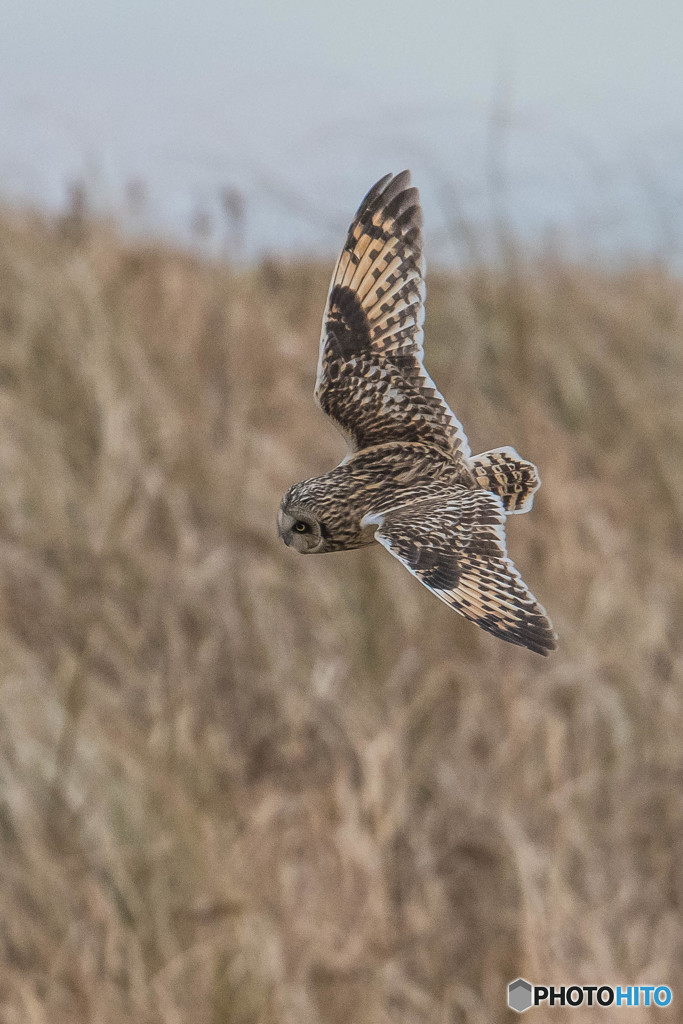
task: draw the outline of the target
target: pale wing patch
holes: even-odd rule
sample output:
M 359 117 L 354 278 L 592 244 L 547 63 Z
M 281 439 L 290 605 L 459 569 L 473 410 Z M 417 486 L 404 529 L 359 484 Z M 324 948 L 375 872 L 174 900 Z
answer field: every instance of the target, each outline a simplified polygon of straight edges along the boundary
M 384 515 L 380 513 L 368 513 L 362 517 L 360 525 L 362 529 L 364 529 L 372 525 L 381 527 L 384 521 Z

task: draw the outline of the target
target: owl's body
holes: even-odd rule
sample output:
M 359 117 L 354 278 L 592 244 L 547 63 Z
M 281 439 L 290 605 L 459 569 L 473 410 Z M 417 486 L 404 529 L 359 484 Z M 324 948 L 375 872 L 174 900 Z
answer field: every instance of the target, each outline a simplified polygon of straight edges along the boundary
M 290 489 L 285 498 L 286 507 L 304 511 L 308 507 L 326 515 L 321 519 L 325 528 L 325 551 L 350 549 L 374 542 L 375 525 L 363 525 L 364 516 L 380 513 L 421 496 L 428 497 L 435 492 L 435 486 L 463 486 L 473 486 L 470 472 L 464 479 L 462 468 L 433 447 L 413 442 L 387 442 L 354 453 L 329 473 L 304 481 Z M 391 481 L 392 487 L 387 489 L 387 481 Z
M 546 655 L 557 643 L 547 615 L 527 589 L 505 552 L 504 521 L 507 514 L 529 511 L 540 482 L 534 466 L 506 447 L 472 457 L 463 429 L 423 367 L 422 331 L 424 294 L 420 205 L 417 190 L 409 187 L 408 171 L 392 179 L 391 174 L 373 186 L 358 210 L 333 276 L 323 323 L 315 395 L 321 407 L 345 435 L 351 450 L 341 464 L 325 475 L 295 484 L 282 499 L 277 528 L 285 542 L 305 554 L 346 550 L 378 541 L 443 601 L 496 636 Z

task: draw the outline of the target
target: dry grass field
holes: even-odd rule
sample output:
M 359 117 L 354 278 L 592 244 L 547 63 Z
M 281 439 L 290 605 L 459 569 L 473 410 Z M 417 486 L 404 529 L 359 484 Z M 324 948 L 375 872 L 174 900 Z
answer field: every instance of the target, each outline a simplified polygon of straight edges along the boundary
M 679 1022 L 683 989 L 683 285 L 654 265 L 616 273 L 513 253 L 503 266 L 428 276 L 427 366 L 465 425 L 475 452 L 508 443 L 538 464 L 544 482 L 532 513 L 509 521 L 509 551 L 557 627 L 561 649 L 547 660 L 492 638 L 444 607 L 380 547 L 306 559 L 285 548 L 275 534 L 276 505 L 289 483 L 329 469 L 343 454 L 343 442 L 314 406 L 312 393 L 320 320 L 331 266 L 267 264 L 247 272 L 158 244 L 125 242 L 108 226 L 3 213 L 0 222 L 0 1022 L 12 1024 L 489 1024 L 513 1019 L 505 1007 L 507 982 L 520 974 L 540 983 L 670 984 L 675 996 L 668 1010 L 532 1010 L 533 1021 Z

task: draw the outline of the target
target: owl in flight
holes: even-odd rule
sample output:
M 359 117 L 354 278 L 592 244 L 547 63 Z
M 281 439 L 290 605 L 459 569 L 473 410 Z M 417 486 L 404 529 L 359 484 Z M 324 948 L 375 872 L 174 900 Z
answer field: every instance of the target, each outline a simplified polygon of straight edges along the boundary
M 385 176 L 370 190 L 357 211 L 333 275 L 323 321 L 315 394 L 318 404 L 346 437 L 350 451 L 330 473 L 294 485 L 283 498 L 278 515 L 278 532 L 286 544 L 305 554 L 350 549 L 378 541 L 438 598 L 495 636 L 544 655 L 556 648 L 556 638 L 548 616 L 529 591 L 506 553 L 504 526 L 506 515 L 529 511 L 540 482 L 536 468 L 509 446 L 472 456 L 463 428 L 423 367 L 424 271 L 419 194 L 407 172 Z

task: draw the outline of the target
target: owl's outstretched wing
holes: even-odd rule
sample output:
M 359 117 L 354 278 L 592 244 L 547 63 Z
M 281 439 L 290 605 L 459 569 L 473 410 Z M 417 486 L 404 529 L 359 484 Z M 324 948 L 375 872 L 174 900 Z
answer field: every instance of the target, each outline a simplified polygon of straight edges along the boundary
M 377 524 L 375 538 L 445 603 L 495 636 L 544 655 L 557 648 L 557 640 L 548 616 L 529 591 L 507 554 L 504 533 L 505 514 L 500 498 L 487 491 L 453 487 L 438 497 L 410 502 L 394 509 L 365 516 L 361 525 Z
M 354 450 L 390 440 L 417 441 L 433 444 L 451 454 L 467 459 L 471 453 L 463 429 L 423 366 L 424 268 L 422 253 L 422 215 L 417 188 L 410 187 L 410 173 L 405 171 L 395 177 L 387 175 L 372 188 L 359 207 L 334 272 L 323 321 L 315 396 L 324 412 L 336 423 Z

